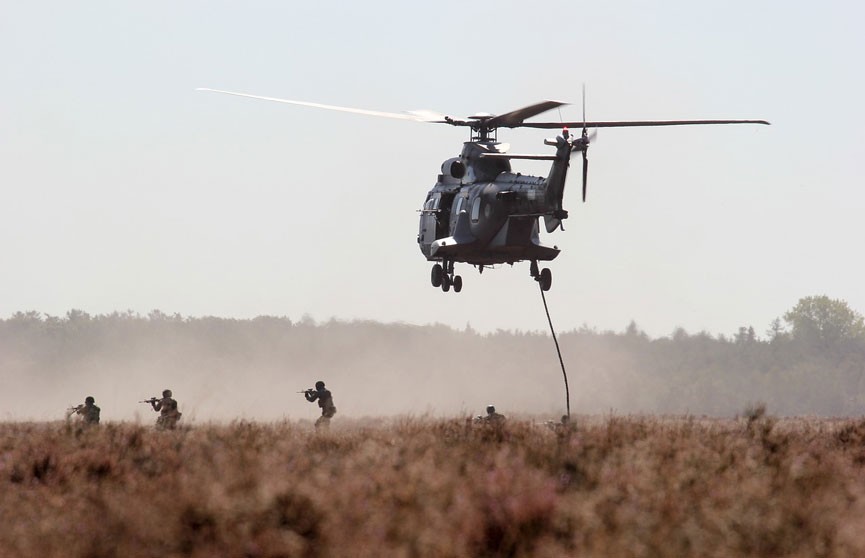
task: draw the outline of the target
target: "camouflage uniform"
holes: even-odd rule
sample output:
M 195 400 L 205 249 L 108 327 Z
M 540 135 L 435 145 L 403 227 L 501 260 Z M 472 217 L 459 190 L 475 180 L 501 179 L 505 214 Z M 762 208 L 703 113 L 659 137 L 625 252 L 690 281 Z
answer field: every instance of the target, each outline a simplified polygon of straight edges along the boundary
M 493 405 L 489 405 L 487 408 L 487 415 L 484 417 L 479 417 L 484 423 L 499 426 L 503 425 L 506 419 L 504 415 L 497 413 Z
M 77 407 L 75 412 L 82 417 L 84 424 L 91 425 L 98 425 L 100 418 L 100 408 L 95 405 L 95 400 L 91 397 L 86 397 L 85 404 Z
M 167 429 L 172 430 L 176 428 L 176 425 L 183 413 L 179 412 L 177 402 L 171 396 L 171 390 L 164 390 L 162 399 L 152 402 L 153 410 L 160 412 L 156 425 L 158 430 L 163 430 Z
M 324 382 L 316 382 L 316 389 L 312 390 L 307 390 L 304 395 L 307 401 L 312 402 L 318 401 L 318 405 L 321 409 L 321 415 L 315 423 L 316 430 L 320 427 L 329 428 L 330 419 L 335 415 L 337 410 L 334 405 L 331 392 L 325 388 Z

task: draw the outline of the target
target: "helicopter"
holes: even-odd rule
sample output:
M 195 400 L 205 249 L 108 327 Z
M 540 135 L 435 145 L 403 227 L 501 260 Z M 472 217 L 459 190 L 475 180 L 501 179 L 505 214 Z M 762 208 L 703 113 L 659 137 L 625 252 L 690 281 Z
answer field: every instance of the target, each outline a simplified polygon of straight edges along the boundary
M 529 261 L 529 273 L 545 292 L 552 287 L 552 273 L 549 268 L 539 269 L 539 262 L 551 261 L 559 255 L 560 248 L 540 243 L 539 222 L 542 217 L 547 234 L 562 229 L 569 212 L 563 208 L 563 196 L 571 157 L 579 152 L 582 158 L 582 202 L 586 201 L 588 166 L 587 152 L 598 128 L 736 124 L 770 124 L 764 120 L 662 120 L 640 121 L 587 121 L 585 117 L 585 89 L 583 93 L 583 117 L 581 121 L 561 122 L 527 122 L 530 118 L 568 104 L 562 101 L 545 100 L 499 115 L 480 113 L 464 118 L 455 118 L 427 110 L 393 113 L 269 97 L 200 87 L 199 90 L 329 110 L 469 128 L 469 140 L 464 142 L 460 155 L 444 161 L 435 184 L 428 193 L 421 209 L 417 240 L 421 253 L 433 264 L 430 274 L 431 285 L 447 293 L 451 288 L 458 293 L 463 287 L 462 277 L 455 272 L 455 264 L 464 263 L 476 267 L 481 274 L 486 267 Z M 551 154 L 510 154 L 508 144 L 498 142 L 498 128 L 524 128 L 561 129 L 561 134 L 543 143 L 556 149 Z M 511 160 L 543 160 L 552 162 L 547 177 L 526 175 L 512 171 Z M 576 137 L 569 130 L 574 128 L 582 130 Z

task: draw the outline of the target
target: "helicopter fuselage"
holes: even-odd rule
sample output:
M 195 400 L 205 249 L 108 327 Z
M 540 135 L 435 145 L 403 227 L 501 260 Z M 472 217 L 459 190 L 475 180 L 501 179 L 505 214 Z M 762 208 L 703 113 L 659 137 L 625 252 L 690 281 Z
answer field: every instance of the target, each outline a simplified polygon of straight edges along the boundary
M 549 261 L 557 257 L 560 249 L 542 244 L 539 237 L 539 217 L 561 214 L 561 192 L 550 192 L 551 179 L 564 184 L 570 149 L 563 149 L 560 158 L 554 161 L 550 177 L 531 176 L 512 172 L 510 161 L 503 153 L 504 147 L 494 142 L 466 142 L 460 156 L 444 162 L 436 184 L 428 193 L 420 217 L 418 240 L 420 250 L 429 261 L 460 262 L 480 266 L 517 262 L 527 260 Z

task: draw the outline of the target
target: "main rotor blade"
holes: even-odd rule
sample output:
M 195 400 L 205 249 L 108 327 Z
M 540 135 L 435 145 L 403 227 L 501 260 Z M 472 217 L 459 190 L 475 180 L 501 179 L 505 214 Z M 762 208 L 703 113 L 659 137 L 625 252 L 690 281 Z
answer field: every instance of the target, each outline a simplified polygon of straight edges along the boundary
M 535 154 L 518 154 L 496 153 L 482 153 L 478 156 L 483 159 L 487 158 L 513 160 L 511 159 L 532 160 L 543 160 L 554 161 L 558 159 L 555 155 Z
M 438 123 L 449 123 L 443 115 L 429 111 L 414 111 L 410 113 L 395 113 L 345 107 L 309 102 L 254 95 L 245 93 L 235 92 L 205 88 L 197 88 L 196 91 L 206 91 L 257 99 L 324 109 L 365 115 L 423 122 Z
M 514 127 L 527 126 L 523 122 L 524 120 L 566 104 L 569 104 L 561 101 L 546 100 L 503 114 L 493 117 L 486 121 L 486 125 L 490 128 L 503 127 Z
M 696 125 L 733 124 L 757 124 L 770 125 L 769 121 L 761 120 L 666 120 L 664 121 L 593 121 L 584 122 L 580 121 L 574 122 L 525 122 L 519 125 L 522 127 L 553 129 L 560 128 L 564 126 L 571 128 L 597 128 L 630 127 L 665 126 Z

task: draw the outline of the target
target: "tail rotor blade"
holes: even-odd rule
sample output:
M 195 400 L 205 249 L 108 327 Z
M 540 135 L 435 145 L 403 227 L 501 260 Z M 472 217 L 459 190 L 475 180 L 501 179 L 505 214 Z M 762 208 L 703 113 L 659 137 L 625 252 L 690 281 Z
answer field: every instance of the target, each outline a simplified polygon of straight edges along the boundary
M 583 152 L 582 184 L 582 200 L 585 204 L 586 199 L 587 187 L 587 178 L 588 164 L 587 153 L 585 149 Z
M 582 133 L 585 138 L 586 132 L 586 91 L 585 82 L 582 85 L 582 110 L 583 122 Z

